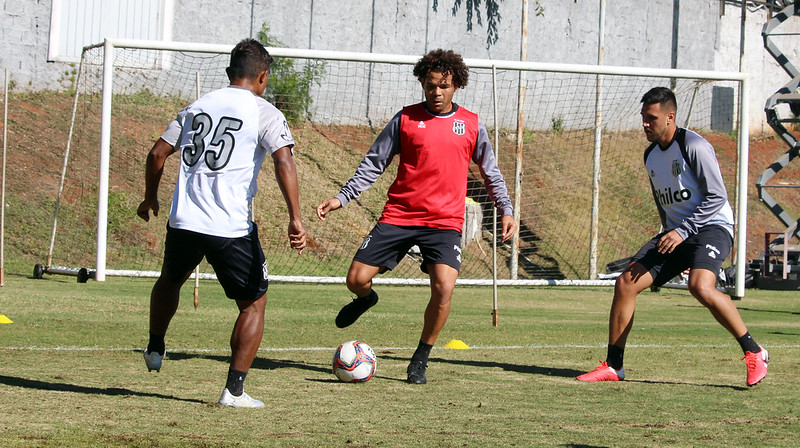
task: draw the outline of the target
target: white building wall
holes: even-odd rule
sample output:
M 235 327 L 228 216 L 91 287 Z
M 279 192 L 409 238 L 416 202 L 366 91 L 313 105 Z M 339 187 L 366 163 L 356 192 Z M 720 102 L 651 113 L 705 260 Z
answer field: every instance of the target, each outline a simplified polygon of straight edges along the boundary
M 762 29 L 768 18 L 768 12 L 762 7 L 754 11 L 750 8 L 745 17 L 745 40 L 744 57 L 742 61 L 742 70 L 748 73 L 752 79 L 750 101 L 751 132 L 773 133 L 765 119 L 764 107 L 767 99 L 790 80 L 788 75 L 764 48 L 762 34 Z M 714 56 L 715 63 L 712 69 L 723 71 L 739 71 L 739 61 L 741 26 L 741 8 L 728 6 L 726 10 L 727 14 L 721 18 L 720 35 Z M 800 35 L 792 36 L 774 36 L 773 40 L 790 60 L 795 67 L 800 67 Z M 794 17 L 782 23 L 775 32 L 784 33 L 800 33 L 800 17 Z
M 468 58 L 519 59 L 522 0 L 500 0 L 499 40 L 487 50 L 485 8 L 481 10 L 483 25 L 474 17 L 473 30 L 467 33 L 465 5 L 454 18 L 451 14 L 452 0 L 439 0 L 437 13 L 432 10 L 433 0 L 235 0 L 175 0 L 173 40 L 231 44 L 260 30 L 262 22 L 268 23 L 272 34 L 289 47 L 382 53 L 419 54 L 434 48 L 451 48 Z M 47 62 L 51 0 L 3 1 L 0 13 L 0 69 L 8 68 L 16 89 L 68 88 L 70 84 L 68 73 L 74 68 L 66 63 Z M 672 55 L 673 0 L 614 0 L 607 2 L 605 33 L 605 64 L 670 68 Z M 535 15 L 535 0 L 530 0 L 527 60 L 535 61 L 592 64 L 597 61 L 598 20 L 599 0 L 539 0 L 544 9 L 543 17 Z M 734 71 L 738 70 L 740 8 L 728 3 L 725 16 L 720 17 L 720 0 L 682 0 L 679 12 L 678 68 Z M 750 121 L 754 131 L 769 130 L 764 121 L 763 106 L 765 99 L 789 79 L 763 48 L 760 32 L 768 13 L 762 8 L 748 14 L 744 70 L 752 74 L 751 111 Z M 798 45 L 787 48 L 799 66 Z M 788 24 L 797 31 L 798 25 Z

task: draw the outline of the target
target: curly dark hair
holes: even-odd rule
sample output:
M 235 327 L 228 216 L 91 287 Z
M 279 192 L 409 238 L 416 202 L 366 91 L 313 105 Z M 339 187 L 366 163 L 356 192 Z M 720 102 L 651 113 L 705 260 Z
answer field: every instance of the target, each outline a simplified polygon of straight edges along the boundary
M 414 76 L 421 81 L 425 79 L 430 72 L 438 72 L 444 75 L 448 74 L 452 75 L 452 81 L 456 88 L 465 88 L 468 82 L 469 71 L 461 56 L 451 50 L 436 49 L 429 52 L 422 57 L 415 65 L 413 71 Z

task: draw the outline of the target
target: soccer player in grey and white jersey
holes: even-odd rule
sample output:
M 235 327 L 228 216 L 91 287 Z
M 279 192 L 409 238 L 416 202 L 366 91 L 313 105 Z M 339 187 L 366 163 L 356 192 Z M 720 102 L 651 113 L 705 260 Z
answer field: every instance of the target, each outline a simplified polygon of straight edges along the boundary
M 595 370 L 576 377 L 582 381 L 618 381 L 624 379 L 623 354 L 627 338 L 632 327 L 636 296 L 651 285 L 659 286 L 689 268 L 688 288 L 692 295 L 709 310 L 718 322 L 734 336 L 742 348 L 747 367 L 746 385 L 753 386 L 767 375 L 768 353 L 752 339 L 736 307 L 727 295 L 716 289 L 717 275 L 733 244 L 733 216 L 713 147 L 701 136 L 689 130 L 677 127 L 675 119 L 677 103 L 673 92 L 663 87 L 655 87 L 643 96 L 641 114 L 645 136 L 651 144 L 644 153 L 645 165 L 650 178 L 652 191 L 664 230 L 641 248 L 624 272 L 617 279 L 610 313 L 607 357 Z

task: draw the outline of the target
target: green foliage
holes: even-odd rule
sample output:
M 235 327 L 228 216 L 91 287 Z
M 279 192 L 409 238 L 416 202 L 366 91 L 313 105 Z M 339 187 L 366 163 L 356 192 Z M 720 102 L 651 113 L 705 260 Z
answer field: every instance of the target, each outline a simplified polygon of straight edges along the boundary
M 487 32 L 486 49 L 488 50 L 499 39 L 498 30 L 498 26 L 501 20 L 501 15 L 499 9 L 499 3 L 504 0 L 485 0 L 485 5 L 487 21 Z M 466 19 L 467 31 L 472 31 L 473 25 L 473 17 L 476 17 L 479 25 L 482 25 L 482 19 L 480 7 L 483 0 L 466 0 Z M 535 16 L 540 17 L 544 16 L 545 11 L 539 0 L 534 0 L 531 5 Z M 453 5 L 451 9 L 451 14 L 455 16 L 463 4 L 464 0 L 453 0 Z M 438 9 L 438 0 L 433 0 L 432 8 L 435 13 Z
M 559 116 L 555 116 L 557 117 L 552 117 L 551 122 L 551 129 L 557 134 L 561 133 L 564 129 L 564 121 L 563 117 Z
M 108 195 L 108 206 L 107 210 L 108 228 L 110 232 L 119 231 L 126 227 L 130 221 L 136 210 L 133 205 L 132 201 L 127 193 L 122 191 L 118 192 L 110 192 Z
M 116 94 L 113 98 L 114 104 L 120 104 L 140 106 L 169 107 L 175 107 L 176 104 L 182 104 L 182 100 L 170 97 L 166 97 L 154 94 L 145 88 L 130 94 Z
M 66 69 L 58 80 L 61 85 L 66 85 L 65 91 L 69 96 L 73 96 L 75 93 L 75 86 L 78 72 L 76 68 L 74 63 L 70 63 L 68 69 Z
M 310 90 L 313 85 L 321 85 L 325 72 L 326 63 L 322 61 L 306 61 L 297 68 L 295 59 L 276 57 L 270 69 L 270 78 L 265 93 L 265 98 L 283 112 L 289 122 L 293 124 L 300 120 L 308 120 L 312 118 L 311 107 L 313 100 Z M 282 42 L 270 34 L 269 26 L 265 22 L 258 34 L 258 40 L 267 47 L 281 47 L 285 46 Z
M 535 141 L 536 137 L 536 133 L 533 131 L 528 129 L 524 129 L 523 132 L 523 143 L 532 143 Z

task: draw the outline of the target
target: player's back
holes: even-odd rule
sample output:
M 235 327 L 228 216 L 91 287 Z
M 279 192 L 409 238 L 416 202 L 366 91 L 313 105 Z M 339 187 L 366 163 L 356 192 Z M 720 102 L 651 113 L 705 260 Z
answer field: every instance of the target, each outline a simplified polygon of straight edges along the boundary
M 176 148 L 180 151 L 181 167 L 174 195 L 170 223 L 173 227 L 226 237 L 236 237 L 246 235 L 250 230 L 249 205 L 256 190 L 256 179 L 266 153 L 259 145 L 259 102 L 266 102 L 247 89 L 230 86 L 209 93 L 196 101 L 179 113 L 177 120 L 181 125 L 181 133 Z

